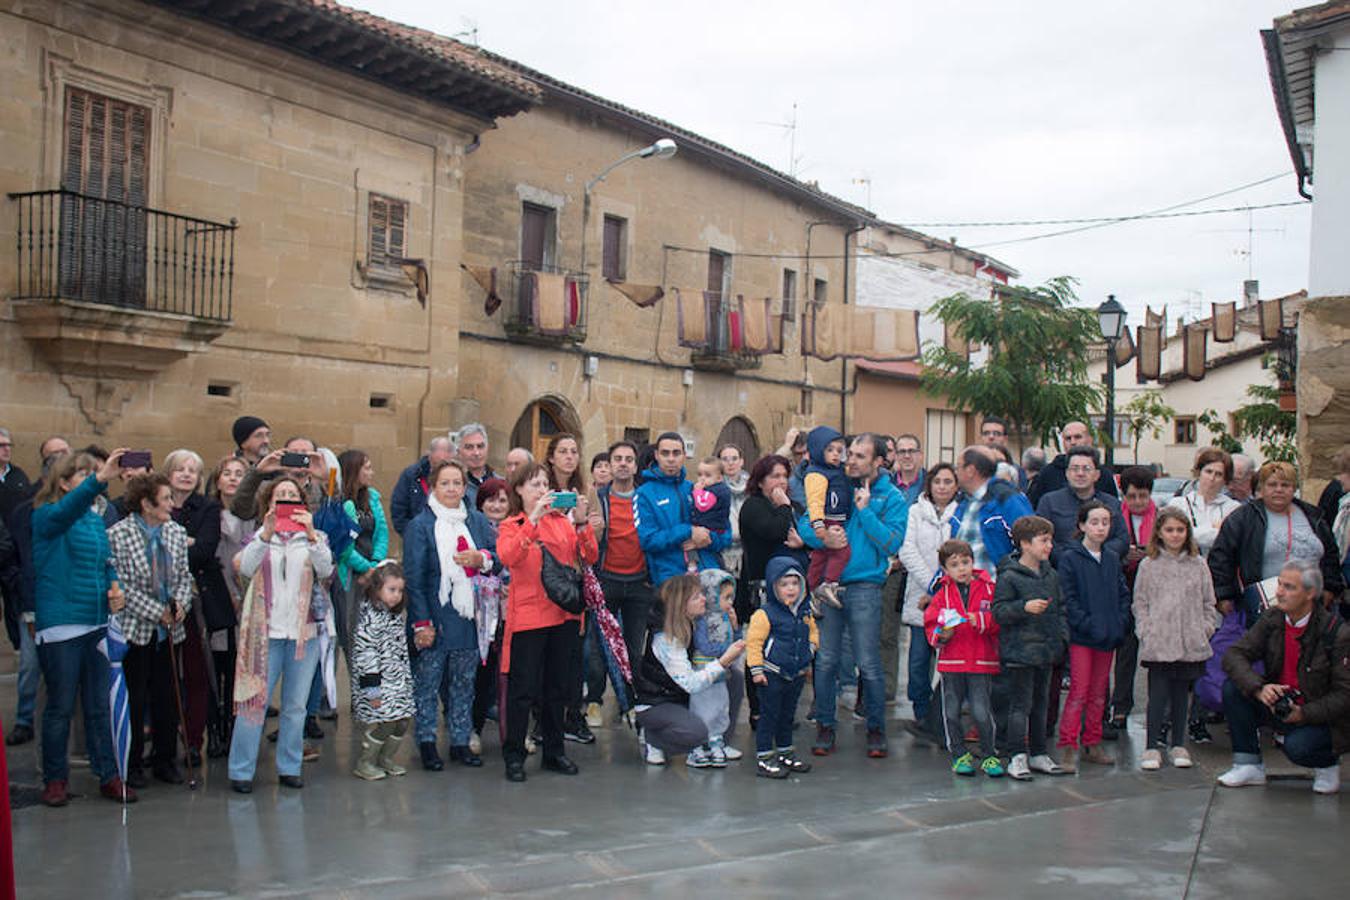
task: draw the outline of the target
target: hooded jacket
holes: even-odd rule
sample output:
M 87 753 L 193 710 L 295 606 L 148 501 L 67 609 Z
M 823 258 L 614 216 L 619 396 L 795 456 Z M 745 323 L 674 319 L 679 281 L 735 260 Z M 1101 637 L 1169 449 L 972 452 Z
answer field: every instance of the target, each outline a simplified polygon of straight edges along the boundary
M 855 508 L 845 527 L 851 556 L 840 578 L 841 584 L 870 583 L 880 586 L 886 581 L 891 557 L 897 553 L 904 540 L 908 519 L 908 503 L 888 474 L 882 470 L 872 483 L 869 504 L 861 509 Z M 807 547 L 814 550 L 824 547 L 811 525 L 809 512 L 800 517 L 797 527 L 798 533 Z
M 753 677 L 770 673 L 792 681 L 800 676 L 810 664 L 819 641 L 817 628 L 807 600 L 806 578 L 792 559 L 784 557 L 774 557 L 766 566 L 766 588 L 764 605 L 753 613 L 746 634 L 746 661 Z M 801 587 L 796 603 L 789 608 L 777 595 L 776 582 L 786 576 L 798 577 Z
M 723 584 L 732 585 L 734 598 L 735 578 L 728 572 L 717 567 L 701 571 L 699 577 L 706 603 L 706 612 L 694 621 L 691 641 L 692 649 L 692 661 L 697 665 L 703 665 L 719 658 L 736 638 L 736 629 L 729 614 L 720 608 L 720 595 Z
M 979 518 L 981 537 L 987 558 L 992 561 L 1000 560 L 1015 550 L 1011 540 L 1011 527 L 1016 520 L 1033 513 L 1032 507 L 1026 496 L 1009 482 L 998 478 L 993 478 L 986 482 L 984 496 L 977 501 L 968 496 L 962 499 L 952 517 L 952 534 L 957 535 L 971 503 L 979 503 L 977 514 Z
M 634 510 L 639 541 L 647 559 L 647 568 L 653 585 L 658 586 L 672 576 L 683 573 L 687 569 L 682 545 L 691 536 L 692 484 L 686 479 L 683 467 L 676 475 L 665 475 L 655 463 L 643 473 L 643 483 L 637 490 Z M 702 550 L 717 554 L 729 544 L 732 535 L 728 532 L 710 533 L 712 543 Z
M 998 674 L 1000 670 L 999 655 L 998 625 L 992 614 L 991 605 L 995 588 L 994 580 L 986 571 L 976 569 L 970 586 L 968 600 L 963 600 L 958 585 L 945 573 L 939 581 L 932 600 L 924 611 L 924 630 L 929 643 L 937 649 L 937 672 L 983 674 Z M 940 616 L 947 608 L 959 613 L 966 621 L 956 626 L 947 642 L 939 643 L 937 635 L 941 631 Z
M 829 444 L 845 440 L 840 432 L 827 426 L 817 426 L 808 434 L 807 443 L 809 463 L 806 468 L 803 480 L 807 514 L 812 524 L 825 521 L 842 522 L 849 518 L 852 506 L 853 490 L 841 464 L 830 465 L 826 463 L 824 454 Z
M 1065 610 L 1069 625 L 1071 643 L 1102 651 L 1112 651 L 1120 646 L 1130 625 L 1131 601 L 1119 555 L 1108 548 L 1102 548 L 1100 561 L 1093 556 L 1083 543 L 1075 542 L 1063 551 L 1057 566 L 1065 602 Z
M 992 613 L 999 626 L 999 650 L 1001 664 L 1005 667 L 1040 667 L 1054 665 L 1063 659 L 1069 640 L 1069 631 L 1058 574 L 1048 561 L 1041 564 L 1038 572 L 1021 564 L 1019 554 L 1013 553 L 1005 557 L 999 564 Z M 1048 599 L 1050 605 L 1038 616 L 1026 611 L 1025 604 L 1032 599 Z

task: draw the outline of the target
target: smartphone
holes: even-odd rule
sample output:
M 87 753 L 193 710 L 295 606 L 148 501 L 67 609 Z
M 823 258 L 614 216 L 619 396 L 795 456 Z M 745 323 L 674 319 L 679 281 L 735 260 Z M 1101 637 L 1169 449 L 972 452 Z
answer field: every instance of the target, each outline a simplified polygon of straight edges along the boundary
M 557 509 L 572 509 L 576 507 L 577 503 L 577 492 L 566 491 L 564 492 L 556 492 L 552 504 L 552 508 Z
M 310 461 L 310 456 L 305 453 L 287 451 L 282 453 L 280 464 L 282 467 L 289 468 L 304 469 L 309 467 Z
M 128 450 L 119 458 L 119 466 L 124 469 L 141 468 L 150 468 L 152 463 L 152 453 L 148 450 Z
M 304 526 L 295 521 L 294 514 L 305 509 L 305 505 L 301 503 L 285 502 L 278 502 L 275 507 L 275 528 L 276 532 L 288 533 L 301 532 L 305 530 Z

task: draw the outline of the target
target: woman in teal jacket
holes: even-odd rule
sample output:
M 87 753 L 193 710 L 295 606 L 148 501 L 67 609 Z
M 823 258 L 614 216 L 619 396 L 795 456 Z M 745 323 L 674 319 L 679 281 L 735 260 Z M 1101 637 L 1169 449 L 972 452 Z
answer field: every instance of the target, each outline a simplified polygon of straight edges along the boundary
M 380 494 L 372 486 L 374 472 L 372 463 L 364 451 L 351 448 L 338 456 L 345 512 L 354 524 L 354 538 L 338 562 L 337 573 L 341 588 L 340 602 L 336 603 L 339 640 L 344 650 L 349 646 L 350 630 L 354 624 L 362 590 L 356 580 L 387 558 L 389 543 L 389 532 Z
M 92 506 L 105 493 L 108 482 L 117 474 L 123 450 L 117 450 L 102 464 L 87 454 L 70 454 L 57 465 L 35 498 L 32 519 L 33 557 L 36 580 L 36 642 L 47 695 L 42 721 L 43 802 L 50 806 L 64 806 L 68 801 L 68 746 L 71 717 L 77 693 L 81 699 L 92 770 L 100 781 L 100 794 L 112 800 L 133 802 L 136 794 L 123 786 L 112 752 L 109 703 L 109 660 L 100 649 L 110 613 L 119 611 L 126 602 L 114 579 L 104 521 Z

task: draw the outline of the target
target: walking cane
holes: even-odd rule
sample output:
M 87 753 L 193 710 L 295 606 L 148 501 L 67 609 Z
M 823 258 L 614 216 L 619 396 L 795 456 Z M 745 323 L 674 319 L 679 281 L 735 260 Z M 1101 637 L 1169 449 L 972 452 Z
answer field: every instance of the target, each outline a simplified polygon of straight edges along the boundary
M 190 749 L 191 745 L 186 730 L 186 725 L 179 681 L 179 673 L 171 626 L 168 635 L 168 643 L 172 674 L 172 685 L 178 720 L 178 727 L 179 733 L 182 738 L 185 749 Z M 198 784 L 190 753 L 186 757 L 188 772 L 188 784 L 189 790 L 196 791 Z M 177 619 L 177 603 L 170 602 L 170 608 Z

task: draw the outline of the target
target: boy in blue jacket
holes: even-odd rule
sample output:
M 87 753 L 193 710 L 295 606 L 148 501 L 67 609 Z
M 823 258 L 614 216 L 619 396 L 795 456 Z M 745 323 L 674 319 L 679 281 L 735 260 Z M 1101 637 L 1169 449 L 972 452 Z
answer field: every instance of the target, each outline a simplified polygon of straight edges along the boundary
M 803 479 L 807 518 L 815 535 L 823 542 L 829 526 L 846 526 L 852 508 L 853 489 L 841 463 L 845 452 L 845 442 L 842 433 L 827 426 L 818 426 L 808 434 L 807 441 L 809 463 Z M 814 598 L 834 608 L 842 608 L 838 595 L 840 578 L 850 558 L 850 548 L 846 545 L 839 548 L 821 547 L 811 550 L 806 582 Z

